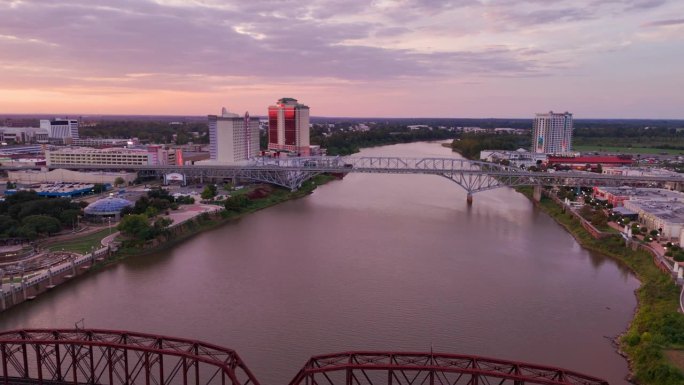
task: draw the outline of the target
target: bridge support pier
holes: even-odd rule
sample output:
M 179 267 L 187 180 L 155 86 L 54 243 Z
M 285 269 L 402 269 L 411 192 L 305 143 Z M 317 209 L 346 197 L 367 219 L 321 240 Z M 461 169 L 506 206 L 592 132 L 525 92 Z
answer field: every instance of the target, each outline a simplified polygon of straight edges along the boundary
M 473 194 L 469 192 L 468 192 L 466 201 L 468 206 L 472 206 L 473 202 Z
M 533 199 L 535 202 L 539 202 L 541 201 L 542 193 L 542 186 L 538 185 L 535 185 L 533 189 Z

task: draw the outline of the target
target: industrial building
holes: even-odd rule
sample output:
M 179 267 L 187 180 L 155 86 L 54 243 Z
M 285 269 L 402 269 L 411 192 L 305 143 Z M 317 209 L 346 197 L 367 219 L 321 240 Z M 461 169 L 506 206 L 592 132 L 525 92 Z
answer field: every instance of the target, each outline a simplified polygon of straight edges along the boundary
M 546 162 L 547 158 L 546 154 L 531 152 L 521 148 L 515 151 L 499 150 L 482 150 L 480 153 L 480 160 L 491 162 L 500 162 L 505 160 L 515 167 L 522 167 L 520 166 L 528 167 L 537 165 L 537 161 Z
M 94 184 L 80 183 L 43 183 L 45 184 L 35 185 L 27 189 L 15 190 L 17 189 L 10 189 L 5 191 L 5 195 L 12 195 L 22 190 L 31 190 L 36 192 L 38 196 L 51 197 L 71 198 L 86 195 L 92 193 L 94 188 Z
M 47 150 L 45 153 L 47 166 L 62 165 L 105 165 L 109 166 L 114 165 L 128 166 L 141 165 L 148 165 L 152 164 L 152 154 L 146 150 L 136 149 L 109 148 L 103 149 L 98 149 L 84 147 L 66 148 L 54 150 Z
M 19 144 L 42 143 L 48 143 L 48 133 L 45 129 L 33 127 L 0 127 L 0 141 L 4 144 Z
M 50 150 L 45 151 L 46 163 L 48 166 L 61 165 L 83 165 L 81 164 L 110 166 L 115 165 L 127 166 L 144 165 L 184 165 L 182 149 L 170 149 L 162 145 L 151 145 L 132 148 L 104 148 L 100 149 L 85 147 L 73 147 Z
M 115 185 L 116 178 L 122 178 L 126 184 L 133 183 L 138 175 L 133 172 L 84 172 L 62 169 L 55 169 L 50 171 L 44 170 L 32 170 L 8 171 L 8 180 L 20 184 L 28 185 L 38 183 L 77 183 L 106 184 Z
M 624 202 L 624 207 L 638 214 L 639 221 L 650 230 L 660 230 L 662 239 L 670 241 L 679 241 L 684 225 L 684 200 L 674 200 L 660 201 L 652 200 L 628 200 Z
M 684 194 L 680 192 L 666 189 L 654 188 L 641 188 L 626 186 L 620 187 L 593 187 L 593 193 L 594 197 L 604 200 L 615 207 L 622 206 L 626 200 L 636 200 L 665 201 L 672 200 L 684 202 Z

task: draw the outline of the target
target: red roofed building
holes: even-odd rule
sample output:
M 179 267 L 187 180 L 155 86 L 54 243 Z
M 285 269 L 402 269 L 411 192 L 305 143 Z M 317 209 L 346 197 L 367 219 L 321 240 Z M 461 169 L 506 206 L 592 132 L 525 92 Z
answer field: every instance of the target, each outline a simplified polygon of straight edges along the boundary
M 610 167 L 628 166 L 633 164 L 634 160 L 629 156 L 585 156 L 571 157 L 553 156 L 549 155 L 547 161 L 547 166 L 558 165 L 576 166 L 585 165 L 598 166 L 598 165 Z

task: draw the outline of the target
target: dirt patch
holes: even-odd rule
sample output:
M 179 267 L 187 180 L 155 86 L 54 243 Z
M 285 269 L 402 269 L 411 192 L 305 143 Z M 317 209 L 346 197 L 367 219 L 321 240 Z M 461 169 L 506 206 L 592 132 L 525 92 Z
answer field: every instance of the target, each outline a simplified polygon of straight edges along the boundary
M 665 354 L 668 359 L 674 366 L 683 371 L 684 371 L 684 350 L 667 350 L 666 349 Z

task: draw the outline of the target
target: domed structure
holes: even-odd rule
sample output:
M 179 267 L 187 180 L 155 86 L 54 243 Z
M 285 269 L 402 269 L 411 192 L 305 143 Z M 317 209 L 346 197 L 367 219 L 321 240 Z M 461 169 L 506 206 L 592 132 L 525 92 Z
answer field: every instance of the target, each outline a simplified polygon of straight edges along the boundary
M 96 201 L 88 205 L 84 210 L 86 217 L 97 218 L 114 218 L 115 220 L 119 220 L 121 211 L 127 207 L 132 207 L 134 203 L 125 199 L 115 197 L 111 195 L 107 197 Z

